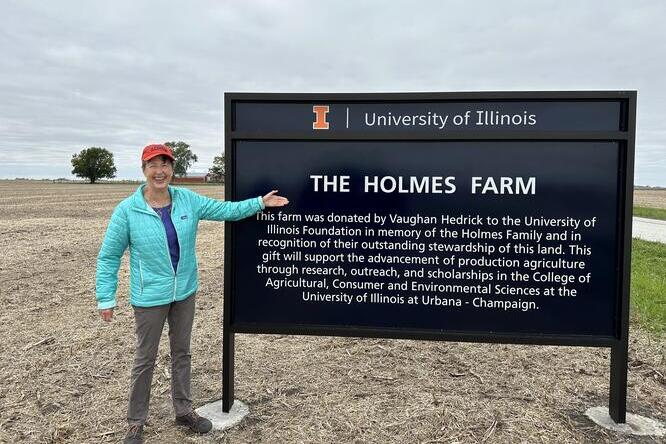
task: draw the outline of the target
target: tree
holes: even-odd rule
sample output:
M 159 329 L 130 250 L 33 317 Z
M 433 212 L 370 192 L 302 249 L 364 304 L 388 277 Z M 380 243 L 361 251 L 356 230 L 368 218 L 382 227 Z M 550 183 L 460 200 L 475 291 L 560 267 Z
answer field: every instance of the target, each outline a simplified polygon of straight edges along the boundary
M 73 168 L 72 173 L 78 177 L 88 178 L 93 185 L 98 179 L 105 178 L 114 178 L 117 170 L 114 164 L 113 154 L 104 148 L 98 147 L 92 147 L 84 149 L 78 154 L 74 154 L 71 160 Z
M 180 141 L 176 142 L 168 142 L 164 143 L 171 148 L 175 159 L 174 164 L 174 174 L 179 177 L 182 177 L 186 175 L 187 171 L 192 165 L 194 163 L 198 161 L 197 156 L 190 150 L 190 146 L 184 142 Z
M 219 156 L 215 156 L 213 162 L 213 166 L 209 169 L 209 173 L 213 181 L 218 182 L 224 182 L 225 170 L 225 160 L 223 155 Z

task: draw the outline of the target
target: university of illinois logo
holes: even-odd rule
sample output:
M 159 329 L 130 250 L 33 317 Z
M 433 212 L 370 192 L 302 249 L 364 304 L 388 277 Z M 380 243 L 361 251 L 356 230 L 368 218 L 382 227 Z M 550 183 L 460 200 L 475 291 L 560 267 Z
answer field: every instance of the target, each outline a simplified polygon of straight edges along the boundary
M 327 120 L 327 115 L 329 112 L 329 105 L 314 105 L 312 108 L 315 115 L 315 120 L 312 125 L 313 129 L 318 130 L 329 130 L 329 123 Z

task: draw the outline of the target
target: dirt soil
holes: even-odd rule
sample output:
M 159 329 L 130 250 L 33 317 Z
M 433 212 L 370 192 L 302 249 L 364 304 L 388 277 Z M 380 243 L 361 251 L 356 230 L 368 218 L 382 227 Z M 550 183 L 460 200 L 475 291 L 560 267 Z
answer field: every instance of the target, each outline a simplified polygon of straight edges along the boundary
M 666 189 L 639 189 L 634 191 L 634 205 L 644 207 L 659 208 L 666 209 Z
M 630 438 L 598 428 L 584 416 L 586 408 L 608 404 L 609 349 L 453 343 L 417 341 L 271 335 L 236 335 L 236 397 L 249 405 L 250 413 L 237 428 L 204 436 L 195 436 L 174 425 L 169 396 L 169 354 L 165 328 L 154 378 L 147 441 L 153 443 L 570 443 L 660 442 L 653 438 Z M 120 442 L 124 435 L 128 383 L 134 348 L 133 313 L 127 301 L 128 267 L 126 256 L 120 272 L 119 305 L 113 323 L 102 323 L 94 304 L 95 260 L 113 206 L 133 191 L 136 185 L 95 185 L 0 181 L 0 336 L 0 442 L 79 443 Z M 202 221 L 197 245 L 201 278 L 193 336 L 192 389 L 196 407 L 222 397 L 221 363 L 224 224 Z M 628 400 L 628 411 L 666 421 L 666 347 L 664 340 L 635 328 L 631 329 Z M 222 199 L 222 187 L 192 186 L 197 192 Z

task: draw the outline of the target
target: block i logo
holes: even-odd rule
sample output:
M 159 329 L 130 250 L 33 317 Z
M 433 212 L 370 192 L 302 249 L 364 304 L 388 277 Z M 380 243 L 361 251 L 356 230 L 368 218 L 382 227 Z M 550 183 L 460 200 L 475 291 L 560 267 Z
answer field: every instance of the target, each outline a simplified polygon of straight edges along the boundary
M 329 105 L 314 105 L 312 108 L 315 115 L 315 119 L 311 127 L 316 130 L 328 130 L 330 125 L 327 119 L 327 115 L 329 112 Z

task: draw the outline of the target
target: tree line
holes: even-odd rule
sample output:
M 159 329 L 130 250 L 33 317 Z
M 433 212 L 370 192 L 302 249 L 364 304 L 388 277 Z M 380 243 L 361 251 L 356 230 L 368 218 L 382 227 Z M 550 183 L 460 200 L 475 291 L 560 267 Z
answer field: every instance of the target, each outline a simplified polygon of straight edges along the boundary
M 113 153 L 106 149 L 101 147 L 89 147 L 72 156 L 71 163 L 73 167 L 72 174 L 78 177 L 87 179 L 93 184 L 100 179 L 111 179 L 116 177 L 116 168 L 114 162 Z M 197 155 L 192 152 L 189 144 L 181 141 L 174 141 L 164 143 L 171 148 L 175 159 L 173 168 L 175 177 L 185 177 L 190 166 L 198 161 Z M 208 173 L 212 181 L 217 182 L 223 182 L 225 173 L 224 156 L 215 156 L 213 162 L 213 166 L 209 168 Z

